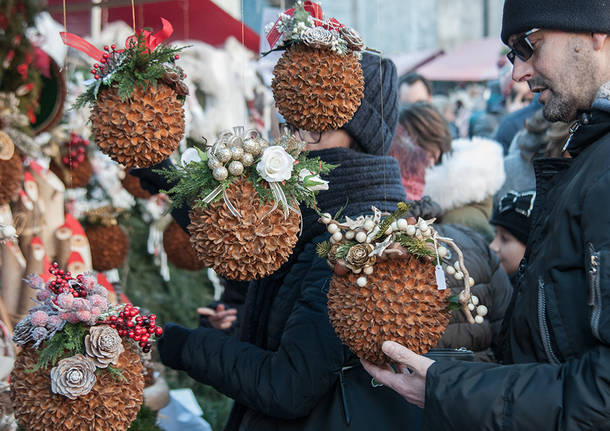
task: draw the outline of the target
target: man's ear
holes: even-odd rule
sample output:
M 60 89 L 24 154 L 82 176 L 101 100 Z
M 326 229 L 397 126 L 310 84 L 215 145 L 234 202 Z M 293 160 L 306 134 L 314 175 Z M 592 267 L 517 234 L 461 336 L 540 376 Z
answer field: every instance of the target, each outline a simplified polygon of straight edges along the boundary
M 593 42 L 593 46 L 594 50 L 598 51 L 601 50 L 606 42 L 610 43 L 609 35 L 604 33 L 592 33 Z

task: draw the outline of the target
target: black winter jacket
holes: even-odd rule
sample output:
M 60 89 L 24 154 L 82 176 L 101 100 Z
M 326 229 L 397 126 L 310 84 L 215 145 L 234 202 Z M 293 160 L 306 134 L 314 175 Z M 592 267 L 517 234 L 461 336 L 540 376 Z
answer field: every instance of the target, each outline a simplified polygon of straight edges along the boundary
M 511 365 L 435 363 L 428 369 L 426 386 L 425 415 L 428 430 L 464 430 L 468 429 L 513 431 L 542 430 L 610 430 L 610 101 L 597 100 L 592 111 L 584 114 L 571 138 L 568 150 L 573 159 L 541 159 L 535 163 L 537 193 L 530 236 L 516 289 L 503 328 L 505 335 L 503 346 L 505 362 Z

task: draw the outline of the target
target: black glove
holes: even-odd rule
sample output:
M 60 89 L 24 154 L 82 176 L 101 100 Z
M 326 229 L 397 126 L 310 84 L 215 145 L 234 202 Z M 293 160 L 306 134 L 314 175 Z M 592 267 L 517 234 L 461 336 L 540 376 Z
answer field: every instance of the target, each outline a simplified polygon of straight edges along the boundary
M 182 351 L 187 339 L 191 332 L 191 330 L 175 324 L 169 323 L 164 326 L 163 337 L 158 342 L 158 349 L 161 361 L 164 365 L 177 370 L 185 370 L 184 365 L 182 362 Z
M 158 173 L 152 171 L 154 170 L 161 169 L 174 169 L 174 165 L 169 158 L 153 166 L 146 168 L 136 168 L 129 170 L 129 174 L 139 178 L 141 187 L 153 195 L 158 193 L 162 190 L 168 190 L 174 185 L 167 181 L 167 179 Z

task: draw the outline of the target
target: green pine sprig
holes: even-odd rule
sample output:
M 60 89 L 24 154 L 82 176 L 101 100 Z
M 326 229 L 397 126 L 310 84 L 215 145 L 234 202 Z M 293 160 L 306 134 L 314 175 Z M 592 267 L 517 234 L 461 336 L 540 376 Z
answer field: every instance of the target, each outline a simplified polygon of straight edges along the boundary
M 122 370 L 111 365 L 109 365 L 105 368 L 101 368 L 97 370 L 101 372 L 106 372 L 110 374 L 111 374 L 111 376 L 117 380 L 127 383 L 128 381 L 126 377 L 123 374 Z
M 397 206 L 398 206 L 397 210 L 390 215 L 385 218 L 380 225 L 379 233 L 372 239 L 377 240 L 384 236 L 387 230 L 393 222 L 403 215 L 409 210 L 410 206 L 403 202 L 399 202 Z
M 419 240 L 415 238 L 405 234 L 400 234 L 395 237 L 398 242 L 404 247 L 413 255 L 419 258 L 435 258 L 436 256 L 435 252 L 426 245 L 433 242 L 432 240 Z
M 110 74 L 102 78 L 102 83 L 98 79 L 90 85 L 85 92 L 79 96 L 73 106 L 75 110 L 89 103 L 94 103 L 101 87 L 116 87 L 119 96 L 123 101 L 129 99 L 137 87 L 147 89 L 149 85 L 156 86 L 159 79 L 169 72 L 180 73 L 174 62 L 175 55 L 188 47 L 173 47 L 163 44 L 158 45 L 151 53 L 146 46 L 144 37 L 141 33 L 136 42 L 122 52 L 118 65 Z
M 85 337 L 89 332 L 89 327 L 79 323 L 75 324 L 70 323 L 66 323 L 62 331 L 57 332 L 53 337 L 44 344 L 44 348 L 41 351 L 37 362 L 33 369 L 28 370 L 28 372 L 34 372 L 40 369 L 47 369 L 49 365 L 54 366 L 60 358 L 73 356 L 80 353 L 85 353 L 84 341 Z
M 325 241 L 318 243 L 316 246 L 316 252 L 318 256 L 324 259 L 327 259 L 329 255 L 331 247 L 331 245 L 329 241 Z

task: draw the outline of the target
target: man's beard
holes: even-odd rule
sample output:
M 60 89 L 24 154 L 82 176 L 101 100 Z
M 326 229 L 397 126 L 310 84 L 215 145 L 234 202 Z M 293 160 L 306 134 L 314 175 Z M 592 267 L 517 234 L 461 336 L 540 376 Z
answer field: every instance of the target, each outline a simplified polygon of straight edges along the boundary
M 550 90 L 551 93 L 544 104 L 543 111 L 543 115 L 546 120 L 552 122 L 559 122 L 559 121 L 567 123 L 573 121 L 577 116 L 577 111 L 575 107 L 575 101 L 570 101 L 567 97 Z

